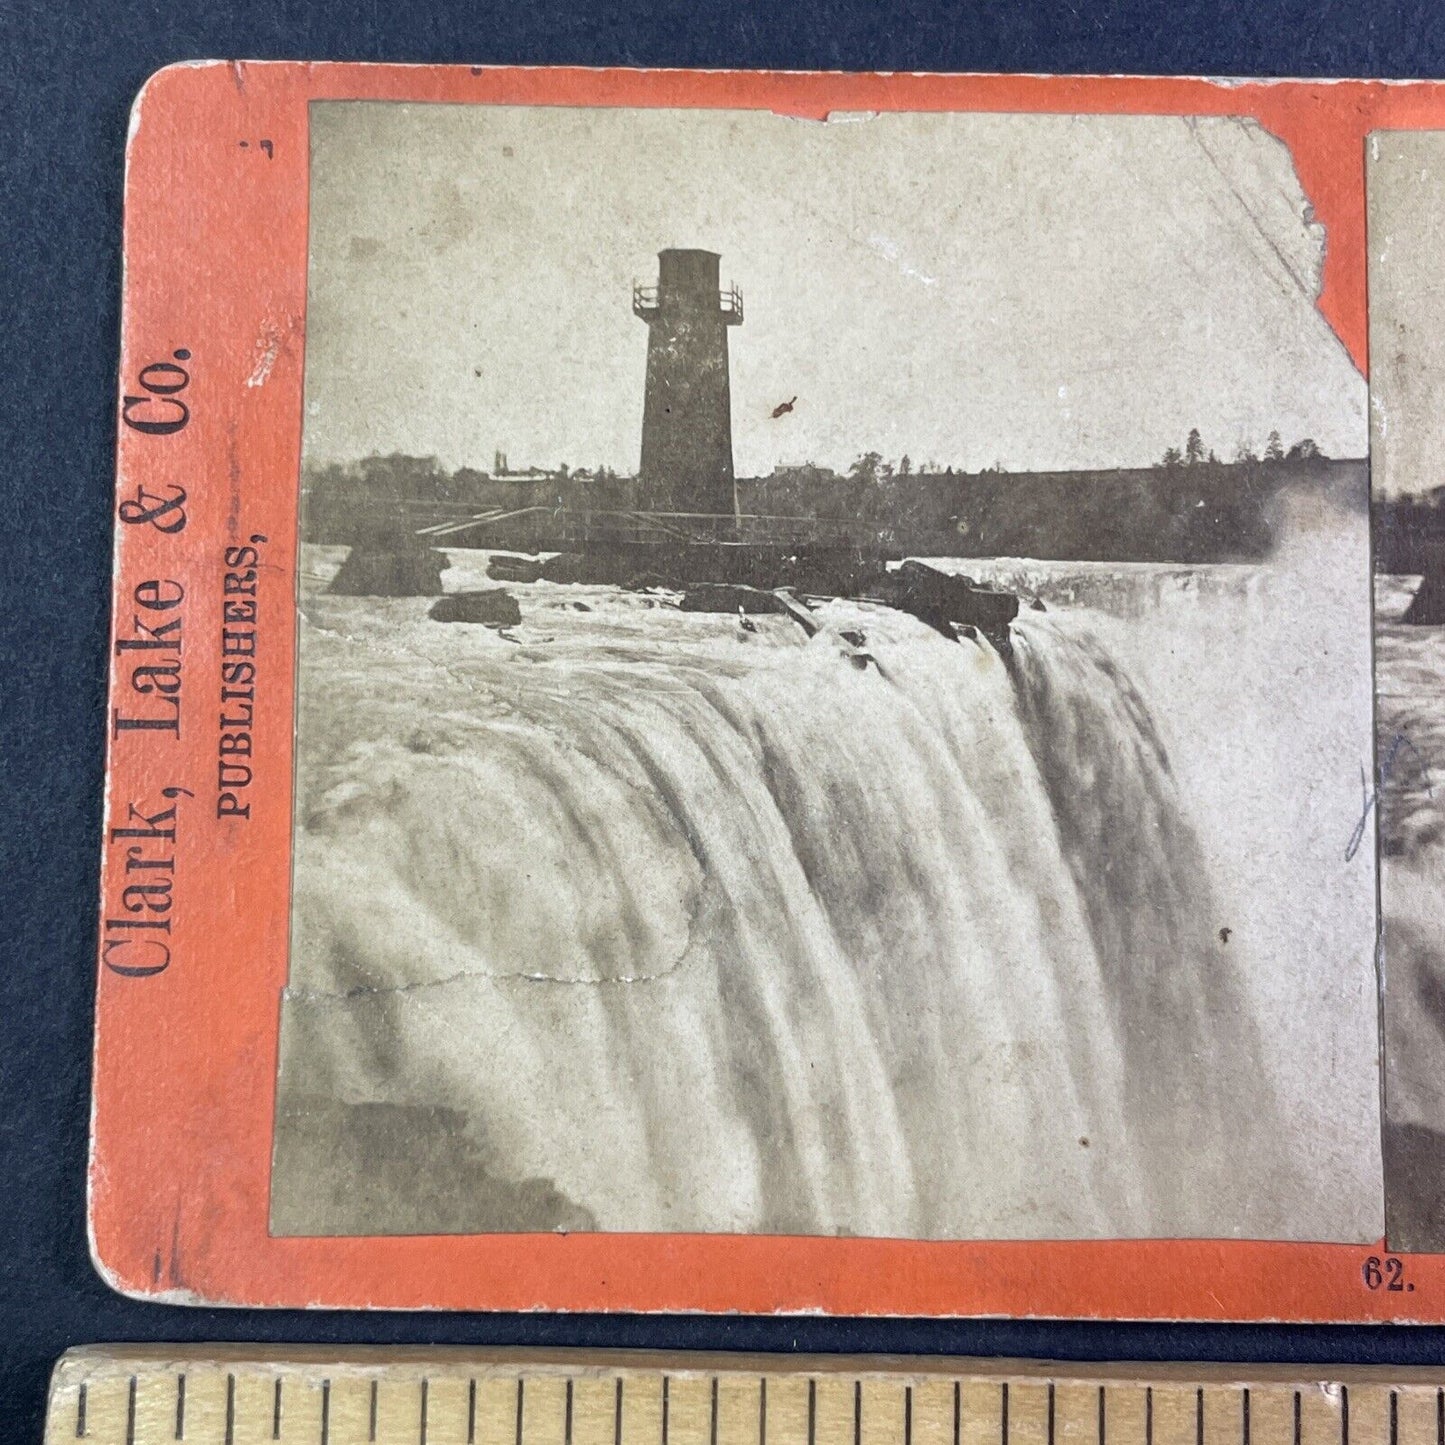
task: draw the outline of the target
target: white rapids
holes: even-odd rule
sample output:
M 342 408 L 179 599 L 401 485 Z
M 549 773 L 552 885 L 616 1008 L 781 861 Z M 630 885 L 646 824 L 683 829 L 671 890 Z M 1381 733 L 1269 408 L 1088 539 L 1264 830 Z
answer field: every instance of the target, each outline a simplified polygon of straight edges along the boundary
M 950 642 L 910 617 L 860 604 L 828 603 L 811 640 L 788 618 L 686 615 L 660 597 L 541 583 L 513 587 L 524 622 L 506 633 L 428 621 L 425 601 L 322 596 L 341 549 L 306 548 L 292 969 L 283 1007 L 282 1107 L 385 1106 L 451 1121 L 458 1150 L 496 1178 L 565 1202 L 557 1218 L 514 1217 L 484 1188 L 470 1205 L 412 1185 L 405 1151 L 371 1140 L 367 1168 L 417 1231 L 536 1227 L 1011 1238 L 1189 1235 L 1378 1238 L 1378 1086 L 1373 1057 L 1372 857 L 1342 861 L 1358 801 L 1351 742 L 1369 738 L 1368 696 L 1325 698 L 1306 672 L 1250 681 L 1292 582 L 1267 568 L 1100 568 L 992 563 L 993 577 L 1052 599 L 1016 623 L 1011 667 L 985 641 Z M 328 1212 L 286 1179 L 282 1232 L 345 1232 Z M 447 587 L 486 586 L 482 554 L 455 552 Z M 1190 666 L 1176 654 L 1235 634 L 1240 650 Z M 1291 753 L 1254 732 L 1265 719 L 1294 730 Z M 870 663 L 850 661 L 843 631 L 863 631 Z M 1299 768 L 1308 805 L 1277 798 Z M 1210 698 L 1232 671 L 1246 701 Z M 1339 779 L 1315 776 L 1325 753 Z

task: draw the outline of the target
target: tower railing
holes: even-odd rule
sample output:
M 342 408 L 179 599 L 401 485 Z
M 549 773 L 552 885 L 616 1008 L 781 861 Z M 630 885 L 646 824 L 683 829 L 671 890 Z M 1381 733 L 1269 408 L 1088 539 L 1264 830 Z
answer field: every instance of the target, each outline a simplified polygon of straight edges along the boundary
M 634 282 L 632 296 L 632 307 L 634 314 L 645 320 L 650 320 L 659 314 L 661 301 L 659 285 L 642 285 Z M 730 325 L 741 324 L 743 320 L 743 297 L 741 291 L 734 282 L 728 288 L 718 291 L 719 309 L 726 323 Z

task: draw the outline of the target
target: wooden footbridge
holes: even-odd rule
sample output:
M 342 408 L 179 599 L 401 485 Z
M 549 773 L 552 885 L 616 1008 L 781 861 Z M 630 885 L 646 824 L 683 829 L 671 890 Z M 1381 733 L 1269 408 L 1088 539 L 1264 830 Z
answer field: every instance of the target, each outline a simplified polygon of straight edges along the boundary
M 409 508 L 406 529 L 423 545 L 540 552 L 579 552 L 619 547 L 727 546 L 773 550 L 797 546 L 858 548 L 872 555 L 902 555 L 899 536 L 866 520 L 784 516 L 582 509 L 530 506 L 512 509 L 500 508 L 434 520 L 417 527 L 416 509 Z
M 683 593 L 687 610 L 782 610 L 813 631 L 802 598 L 848 597 L 908 611 L 952 639 L 964 628 L 981 631 L 1006 653 L 1009 625 L 1018 613 L 1019 599 L 912 559 L 947 554 L 949 537 L 895 536 L 864 520 L 679 512 L 587 510 L 542 506 L 460 513 L 455 506 L 368 508 L 352 517 L 357 538 L 329 590 L 346 595 L 440 595 L 444 546 L 493 551 L 488 574 L 499 581 L 581 583 L 638 589 L 662 587 Z

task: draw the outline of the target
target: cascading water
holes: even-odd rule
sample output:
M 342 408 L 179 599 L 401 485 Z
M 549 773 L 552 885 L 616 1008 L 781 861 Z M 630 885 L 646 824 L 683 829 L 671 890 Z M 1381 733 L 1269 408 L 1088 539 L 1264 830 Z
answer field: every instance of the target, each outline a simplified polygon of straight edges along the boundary
M 1440 922 L 1445 913 L 1445 832 L 1440 823 L 1439 793 L 1445 764 L 1445 628 L 1402 621 L 1420 584 L 1414 577 L 1386 576 L 1376 579 L 1379 816 L 1381 853 L 1381 949 L 1387 1077 L 1385 1105 L 1389 1124 L 1386 1182 L 1391 1242 L 1398 1248 L 1427 1251 L 1439 1249 L 1445 1234 L 1445 1212 L 1439 1187 L 1440 1161 L 1445 1152 L 1445 1089 L 1440 1066 L 1445 1054 L 1445 999 L 1439 983 L 1445 971 Z
M 280 1232 L 484 1230 L 551 1227 L 1018 1238 L 1291 1232 L 1288 1147 L 1238 948 L 1221 942 L 1209 870 L 1149 703 L 1113 653 L 1077 617 L 1024 613 L 1008 667 L 984 641 L 952 643 L 906 615 L 839 601 L 822 608 L 811 640 L 790 620 L 680 614 L 637 594 L 535 584 L 514 637 L 426 622 L 423 601 L 312 597 L 305 605 L 292 964 L 285 1002 L 274 1221 Z M 353 1145 L 306 1167 L 335 1175 L 328 1192 L 292 1179 L 308 1116 L 369 1118 Z M 872 661 L 849 660 L 842 631 L 863 631 Z M 415 1139 L 440 1128 L 421 1179 Z M 368 1165 L 365 1191 L 347 1187 L 359 1151 Z
M 1142 1171 L 1151 1216 L 1186 1234 L 1219 1227 L 1216 1201 L 1177 1197 L 1168 1161 L 1184 1141 L 1199 1174 L 1221 1181 L 1237 1170 L 1267 1196 L 1280 1181 L 1271 1160 L 1283 1132 L 1252 1009 L 1237 974 L 1247 961 L 1216 932 L 1220 909 L 1194 828 L 1185 811 L 1159 730 L 1135 684 L 1093 634 L 1071 626 L 1034 622 L 1017 642 L 1019 704 L 1029 741 L 1052 798 L 1063 853 L 1089 920 L 1091 944 L 1100 962 L 1100 985 L 1123 1065 L 1123 1105 L 1133 1153 L 1150 1163 Z M 1244 1076 L 1257 1081 L 1250 1118 L 1232 1117 L 1226 1081 Z

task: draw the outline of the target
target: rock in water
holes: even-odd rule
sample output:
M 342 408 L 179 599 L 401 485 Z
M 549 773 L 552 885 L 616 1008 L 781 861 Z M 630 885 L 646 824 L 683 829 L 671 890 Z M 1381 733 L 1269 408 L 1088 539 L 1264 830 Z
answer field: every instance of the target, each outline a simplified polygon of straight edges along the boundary
M 494 580 L 517 583 L 535 583 L 542 576 L 544 564 L 539 558 L 512 554 L 495 554 L 487 564 L 487 575 Z
M 429 609 L 428 617 L 439 622 L 476 624 L 497 627 L 511 626 L 521 622 L 521 610 L 516 600 L 503 588 L 443 595 Z
M 1003 651 L 1008 645 L 1008 628 L 1018 615 L 1021 600 L 1016 594 L 980 586 L 972 579 L 960 574 L 946 574 L 933 567 L 910 559 L 904 561 L 888 580 L 891 586 L 885 597 L 892 605 L 910 613 L 950 638 L 955 636 L 954 626 L 973 626 Z
M 767 591 L 749 586 L 701 583 L 688 589 L 679 603 L 679 610 L 691 612 L 736 612 L 741 614 L 743 630 L 756 631 L 755 627 L 747 620 L 747 614 L 779 614 L 788 616 L 800 624 L 809 638 L 819 630 L 807 607 L 785 589 Z
M 350 596 L 434 596 L 442 592 L 441 572 L 449 566 L 445 553 L 430 548 L 357 545 L 353 547 L 327 590 L 330 594 Z
M 701 583 L 687 589 L 678 604 L 679 610 L 686 612 L 784 614 L 788 609 L 774 593 L 749 586 Z
M 1405 623 L 1420 625 L 1445 625 L 1445 572 L 1427 572 L 1402 618 Z

